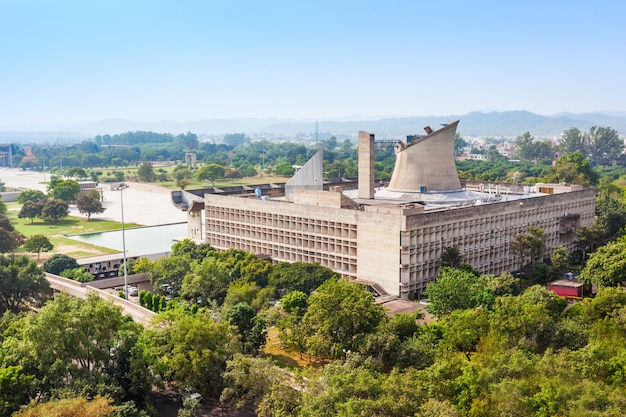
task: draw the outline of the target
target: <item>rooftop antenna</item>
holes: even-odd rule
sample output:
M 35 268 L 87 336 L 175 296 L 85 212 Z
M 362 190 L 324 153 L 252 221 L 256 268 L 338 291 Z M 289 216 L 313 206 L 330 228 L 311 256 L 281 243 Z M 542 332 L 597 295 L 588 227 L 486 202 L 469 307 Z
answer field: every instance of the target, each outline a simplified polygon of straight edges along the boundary
M 317 148 L 318 144 L 318 121 L 316 121 L 315 126 L 315 145 Z

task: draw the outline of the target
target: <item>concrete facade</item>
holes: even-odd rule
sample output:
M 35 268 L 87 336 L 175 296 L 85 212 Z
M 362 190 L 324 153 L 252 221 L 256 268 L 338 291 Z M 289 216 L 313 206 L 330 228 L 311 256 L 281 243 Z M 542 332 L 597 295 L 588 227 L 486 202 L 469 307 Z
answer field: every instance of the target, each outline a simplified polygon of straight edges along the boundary
M 467 262 L 482 273 L 498 274 L 518 269 L 521 265 L 510 249 L 514 236 L 527 232 L 527 226 L 541 226 L 546 236 L 546 255 L 550 254 L 553 246 L 560 245 L 571 251 L 575 248 L 575 231 L 577 227 L 592 225 L 595 213 L 595 190 L 563 184 L 541 184 L 541 192 L 520 195 L 517 184 L 499 184 L 489 199 L 464 203 L 456 199 L 454 205 L 423 204 L 417 201 L 429 192 L 420 187 L 443 187 L 443 195 L 451 194 L 450 190 L 461 187 L 456 171 L 451 175 L 449 164 L 442 161 L 447 151 L 429 159 L 423 156 L 406 158 L 407 154 L 398 151 L 394 176 L 396 186 L 414 191 L 404 199 L 375 198 L 373 175 L 373 134 L 359 132 L 359 179 L 358 198 L 347 198 L 339 184 L 324 190 L 295 190 L 290 201 L 280 196 L 280 187 L 263 186 L 263 198 L 244 189 L 179 191 L 172 192 L 173 203 L 188 213 L 189 237 L 202 240 L 219 250 L 240 249 L 268 257 L 274 262 L 313 262 L 329 268 L 347 278 L 369 282 L 388 293 L 404 299 L 412 299 L 422 295 L 428 283 L 435 279 L 439 271 L 442 249 L 457 246 Z M 442 142 L 453 140 L 456 127 L 456 122 L 428 135 L 416 145 L 444 137 Z M 428 168 L 438 173 L 427 179 Z M 413 168 L 417 160 L 426 166 Z M 401 178 L 401 172 L 413 178 Z M 446 171 L 452 178 L 444 179 Z
M 459 120 L 445 126 L 441 129 L 420 137 L 413 137 L 411 142 L 398 144 L 396 150 L 396 163 L 388 189 L 401 192 L 419 192 L 461 190 L 461 185 L 456 168 L 454 156 L 454 140 Z

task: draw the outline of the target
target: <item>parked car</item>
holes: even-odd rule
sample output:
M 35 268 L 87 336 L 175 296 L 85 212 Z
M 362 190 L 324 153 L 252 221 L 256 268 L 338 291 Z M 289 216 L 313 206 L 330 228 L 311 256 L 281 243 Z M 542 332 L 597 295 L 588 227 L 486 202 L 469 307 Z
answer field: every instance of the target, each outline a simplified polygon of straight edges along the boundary
M 202 395 L 196 391 L 190 388 L 186 388 L 184 391 L 183 397 L 186 398 L 190 398 L 195 400 L 199 402 L 202 400 Z
M 128 285 L 128 295 L 131 296 L 138 296 L 138 291 L 139 293 L 138 287 L 130 285 Z M 125 286 L 118 286 L 120 287 L 115 287 L 113 290 L 126 292 L 125 290 Z

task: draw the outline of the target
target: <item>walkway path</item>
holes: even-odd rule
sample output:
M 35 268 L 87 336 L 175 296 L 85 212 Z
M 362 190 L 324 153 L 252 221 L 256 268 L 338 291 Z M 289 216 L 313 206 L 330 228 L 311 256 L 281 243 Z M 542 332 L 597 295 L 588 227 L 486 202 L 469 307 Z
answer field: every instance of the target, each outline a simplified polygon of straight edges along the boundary
M 175 208 L 171 202 L 170 194 L 171 190 L 154 184 L 150 184 L 127 182 L 130 187 L 122 192 L 112 190 L 112 184 L 100 183 L 104 194 L 104 200 L 103 204 L 106 210 L 101 214 L 94 214 L 93 218 L 111 220 L 121 222 L 121 200 L 123 197 L 124 209 L 124 222 L 129 223 L 134 223 L 147 226 L 186 222 L 186 213 Z M 29 189 L 36 189 L 46 192 L 45 180 L 49 180 L 51 174 L 10 168 L 2 168 L 0 172 L 0 180 L 9 187 Z M 82 216 L 74 206 L 70 206 L 70 215 L 78 217 Z

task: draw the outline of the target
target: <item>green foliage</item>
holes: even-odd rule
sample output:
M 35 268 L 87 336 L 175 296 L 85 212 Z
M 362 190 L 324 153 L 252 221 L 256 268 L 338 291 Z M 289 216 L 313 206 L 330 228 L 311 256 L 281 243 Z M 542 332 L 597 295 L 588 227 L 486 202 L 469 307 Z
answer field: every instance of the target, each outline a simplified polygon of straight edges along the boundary
M 530 258 L 531 264 L 534 264 L 542 258 L 545 248 L 545 243 L 546 237 L 542 228 L 537 226 L 528 226 L 527 229 L 528 232 L 524 234 L 520 234 L 516 235 L 511 243 L 511 249 L 513 253 L 521 258 L 523 263 Z
M 31 220 L 32 224 L 35 217 L 42 217 L 42 213 L 43 209 L 47 202 L 47 199 L 42 199 L 37 201 L 33 201 L 29 200 L 25 201 L 18 215 L 18 218 L 27 218 Z
M 154 169 L 152 163 L 148 162 L 144 162 L 138 167 L 137 174 L 140 180 L 146 182 L 153 182 L 155 179 L 155 174 Z
M 20 233 L 14 229 L 10 222 L 9 218 L 4 214 L 0 214 L 0 252 L 2 253 L 13 252 L 17 248 L 24 243 L 24 236 Z
M 78 268 L 68 269 L 62 271 L 59 275 L 63 277 L 77 281 L 82 283 L 94 281 L 92 280 L 94 279 L 93 275 L 86 271 L 82 266 Z
M 430 313 L 440 317 L 450 314 L 455 310 L 472 308 L 482 306 L 489 308 L 495 301 L 494 293 L 489 286 L 486 279 L 469 272 L 461 270 L 448 268 L 443 268 L 440 272 L 436 281 L 428 284 L 426 291 L 429 301 L 427 308 Z
M 626 239 L 623 238 L 615 242 L 610 242 L 604 246 L 600 247 L 595 253 L 591 255 L 580 275 L 580 279 L 589 285 L 594 284 L 600 286 L 620 286 L 626 278 Z
M 224 376 L 225 387 L 220 397 L 221 402 L 237 408 L 250 404 L 263 408 L 269 400 L 264 397 L 286 390 L 290 392 L 295 391 L 288 384 L 290 377 L 288 373 L 278 368 L 268 359 L 255 358 L 239 354 L 235 354 L 233 358 L 227 362 L 227 367 Z M 278 414 L 286 417 L 297 411 L 298 396 L 293 394 L 290 399 L 291 406 L 287 408 L 290 414 Z M 272 408 L 277 408 L 275 403 Z
M 452 247 L 447 247 L 442 250 L 440 263 L 442 267 L 459 268 L 463 262 L 463 257 L 458 246 L 454 246 Z
M 300 291 L 309 294 L 320 285 L 329 279 L 337 277 L 335 272 L 318 264 L 314 264 L 299 262 L 290 263 L 282 262 L 273 266 L 268 277 L 268 284 L 276 288 L 291 291 Z
M 18 203 L 24 205 L 28 201 L 35 202 L 43 200 L 47 198 L 44 192 L 38 190 L 26 190 L 19 193 L 17 199 Z
M 61 219 L 69 215 L 69 205 L 66 200 L 56 199 L 48 200 L 42 209 L 41 216 L 45 221 L 49 221 L 53 223 L 57 223 Z
M 243 352 L 257 354 L 259 349 L 266 343 L 266 324 L 263 318 L 257 315 L 255 310 L 246 302 L 241 302 L 228 309 L 226 313 L 226 319 L 229 323 L 237 328 L 238 333 Z
M 366 335 L 375 329 L 384 317 L 384 311 L 383 307 L 374 303 L 372 295 L 367 292 L 364 286 L 351 283 L 341 278 L 333 278 L 324 282 L 309 298 L 309 305 L 303 318 L 303 322 L 307 337 L 307 351 L 314 355 L 332 358 L 339 358 L 343 356 L 342 349 L 356 350 Z
M 554 166 L 546 169 L 541 180 L 550 183 L 560 183 L 562 182 L 587 186 L 592 186 L 598 183 L 598 174 L 594 172 L 588 160 L 580 153 L 576 152 L 560 158 L 556 162 Z
M 215 186 L 215 180 L 219 179 L 224 177 L 225 171 L 224 166 L 220 165 L 216 163 L 210 163 L 206 164 L 199 168 L 196 174 L 196 178 L 200 181 L 207 180 L 211 181 L 212 185 Z
M 23 405 L 28 403 L 29 399 L 29 393 L 33 378 L 32 376 L 24 375 L 22 366 L 11 366 L 4 368 L 0 368 L 0 416 L 9 416 Z
M 12 336 L 4 341 L 5 359 L 23 366 L 35 378 L 33 391 L 44 397 L 72 397 L 83 395 L 92 398 L 98 395 L 104 395 L 119 399 L 126 398 L 145 398 L 151 387 L 152 381 L 147 373 L 142 351 L 132 349 L 140 334 L 140 328 L 122 317 L 121 309 L 93 294 L 89 294 L 86 299 L 60 295 L 37 313 L 26 316 Z
M 67 203 L 75 201 L 77 197 L 80 192 L 80 187 L 78 182 L 69 179 L 65 180 L 61 179 L 57 177 L 52 177 L 48 185 L 47 189 L 49 197 L 53 200 L 61 200 Z
M 103 206 L 99 192 L 97 190 L 93 190 L 79 197 L 76 201 L 76 205 L 80 213 L 87 215 L 87 220 L 90 220 L 91 215 L 104 212 L 105 210 L 104 206 Z
M 25 251 L 33 253 L 37 253 L 37 259 L 40 259 L 40 252 L 47 252 L 51 251 L 54 247 L 53 245 L 47 237 L 43 235 L 33 235 L 26 239 L 26 240 L 22 246 Z
M 26 303 L 30 302 L 35 303 L 39 302 L 43 300 L 44 294 L 48 289 L 49 285 L 41 269 L 37 266 L 36 262 L 24 256 L 11 255 L 0 255 L 0 312 L 4 312 L 8 310 L 16 311 Z
M 53 254 L 50 258 L 46 260 L 42 266 L 44 271 L 55 275 L 59 275 L 63 271 L 67 269 L 72 269 L 79 268 L 80 266 L 77 261 L 73 258 L 63 254 Z
M 183 387 L 195 387 L 204 395 L 218 396 L 222 388 L 222 375 L 225 369 L 226 360 L 230 355 L 228 345 L 231 341 L 228 322 L 216 322 L 201 310 L 192 315 L 180 308 L 174 308 L 159 314 L 156 318 L 156 325 L 146 333 L 146 340 L 154 359 L 154 371 L 167 381 L 172 381 Z

